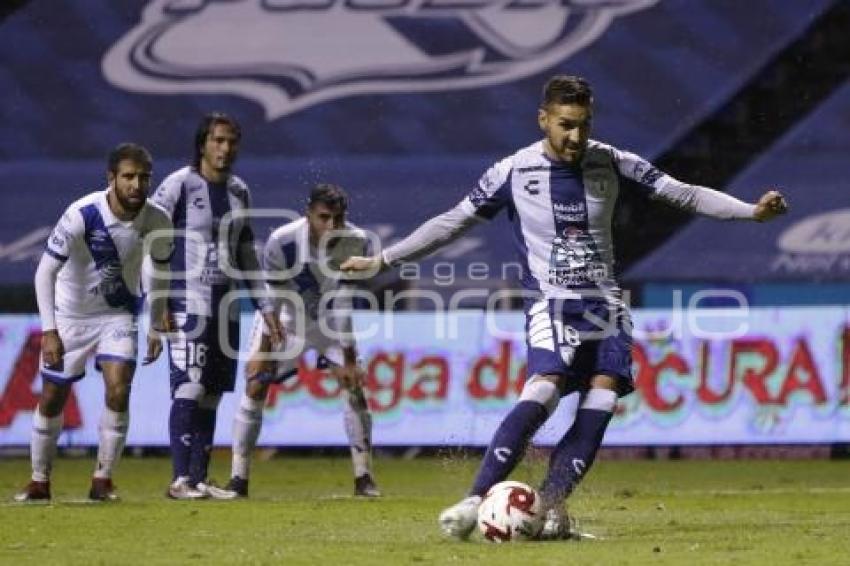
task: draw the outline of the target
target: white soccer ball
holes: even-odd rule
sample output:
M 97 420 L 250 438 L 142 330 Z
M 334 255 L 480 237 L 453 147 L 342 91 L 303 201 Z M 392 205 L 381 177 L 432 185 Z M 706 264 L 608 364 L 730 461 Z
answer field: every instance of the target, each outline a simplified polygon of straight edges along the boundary
M 533 488 L 523 483 L 514 481 L 505 481 L 492 486 L 484 497 L 478 511 L 478 528 L 487 541 L 499 543 L 520 540 L 535 539 L 544 525 L 544 512 L 539 493 Z

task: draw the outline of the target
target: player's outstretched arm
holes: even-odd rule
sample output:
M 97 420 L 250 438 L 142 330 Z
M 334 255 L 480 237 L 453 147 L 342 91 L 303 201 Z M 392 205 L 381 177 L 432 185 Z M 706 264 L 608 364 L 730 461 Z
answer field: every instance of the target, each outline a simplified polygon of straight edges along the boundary
M 476 215 L 474 206 L 466 199 L 452 209 L 427 221 L 401 241 L 386 249 L 379 255 L 369 257 L 353 256 L 341 264 L 340 268 L 343 272 L 376 274 L 382 267 L 395 265 L 408 261 L 413 261 L 426 257 L 458 238 L 471 228 L 484 220 Z
M 768 191 L 762 195 L 757 203 L 753 204 L 742 201 L 731 195 L 705 187 L 688 185 L 672 179 L 655 193 L 655 197 L 665 201 L 672 205 L 687 211 L 722 220 L 754 220 L 760 222 L 768 221 L 788 211 L 788 206 L 784 197 L 780 192 L 773 190 Z
M 610 147 L 611 154 L 618 170 L 622 175 L 633 180 L 649 189 L 651 198 L 663 201 L 682 210 L 722 220 L 747 220 L 766 221 L 786 212 L 788 207 L 782 194 L 774 190 L 766 192 L 756 204 L 747 203 L 728 194 L 706 187 L 685 183 L 674 178 L 658 169 L 638 155 Z
M 768 221 L 788 211 L 788 206 L 784 197 L 779 191 L 771 190 L 764 193 L 757 203 L 753 204 L 742 201 L 728 194 L 705 187 L 689 185 L 671 179 L 664 187 L 655 193 L 656 197 L 672 205 L 687 211 L 722 220 L 753 220 L 761 222 Z

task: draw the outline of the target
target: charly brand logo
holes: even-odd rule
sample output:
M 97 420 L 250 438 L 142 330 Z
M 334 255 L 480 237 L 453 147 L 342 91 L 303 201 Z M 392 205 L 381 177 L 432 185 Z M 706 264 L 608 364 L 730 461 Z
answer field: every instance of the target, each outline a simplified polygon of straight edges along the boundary
M 102 62 L 103 73 L 111 84 L 130 91 L 159 94 L 231 94 L 251 99 L 262 105 L 269 121 L 326 101 L 361 94 L 427 92 L 482 87 L 516 81 L 552 67 L 598 39 L 615 18 L 652 6 L 659 0 L 153 0 L 144 9 L 141 22 L 109 49 Z

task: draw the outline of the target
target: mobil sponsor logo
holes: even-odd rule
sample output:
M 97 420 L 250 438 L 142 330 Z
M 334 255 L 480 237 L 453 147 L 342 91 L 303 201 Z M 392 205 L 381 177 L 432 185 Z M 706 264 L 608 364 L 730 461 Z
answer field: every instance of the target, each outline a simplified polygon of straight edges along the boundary
M 571 203 L 553 203 L 553 210 L 556 220 L 562 222 L 582 222 L 586 220 L 586 207 L 584 202 L 580 201 L 576 201 Z M 563 236 L 567 236 L 566 232 Z

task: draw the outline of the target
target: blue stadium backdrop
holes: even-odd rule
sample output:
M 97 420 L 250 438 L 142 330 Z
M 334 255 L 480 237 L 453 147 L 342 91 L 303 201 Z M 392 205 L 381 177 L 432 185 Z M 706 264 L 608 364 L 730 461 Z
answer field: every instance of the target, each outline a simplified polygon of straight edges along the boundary
M 542 82 L 556 71 L 589 77 L 596 90 L 595 137 L 653 159 L 722 104 L 832 3 L 826 0 L 778 3 L 772 0 L 563 0 L 559 2 L 443 0 L 78 0 L 74 2 L 29 2 L 0 21 L 0 287 L 30 284 L 48 231 L 70 201 L 105 185 L 104 154 L 119 142 L 132 140 L 150 147 L 155 157 L 155 182 L 190 158 L 194 126 L 203 113 L 218 109 L 238 117 L 245 131 L 238 173 L 251 185 L 257 207 L 301 210 L 306 189 L 317 180 L 340 183 L 353 194 L 352 220 L 379 233 L 386 245 L 461 198 L 487 165 L 538 138 L 535 115 Z M 639 392 L 625 403 L 607 438 L 613 444 L 744 442 L 834 442 L 850 440 L 850 316 L 846 307 L 753 310 L 743 335 L 723 338 L 661 332 L 679 319 L 671 310 L 636 312 L 637 328 L 646 330 L 635 353 Z M 780 180 L 794 207 L 792 214 L 766 227 L 696 221 L 632 269 L 626 276 L 650 281 L 713 280 L 719 272 L 737 281 L 846 281 L 850 275 L 850 212 L 846 182 L 850 85 L 844 86 L 729 184 L 730 192 L 747 199 Z M 515 395 L 523 374 L 521 341 L 514 335 L 500 338 L 480 313 L 466 313 L 461 335 L 452 341 L 420 330 L 434 324 L 434 315 L 400 315 L 394 337 L 364 341 L 377 444 L 483 444 Z M 276 444 L 344 444 L 334 387 L 306 361 L 299 379 L 275 391 L 261 442 Z M 26 444 L 37 382 L 38 317 L 0 316 L 0 444 Z M 165 444 L 167 376 L 162 362 L 139 372 L 134 389 L 130 444 Z M 434 262 L 449 259 L 461 273 L 474 260 L 496 268 L 512 259 L 508 233 L 496 222 L 470 234 L 425 263 L 426 280 Z M 93 444 L 101 385 L 93 374 L 80 384 L 66 414 L 65 444 Z M 515 331 L 520 319 L 507 313 L 502 323 Z M 256 230 L 261 243 L 272 226 L 268 220 Z M 217 442 L 227 443 L 230 427 L 221 426 Z

